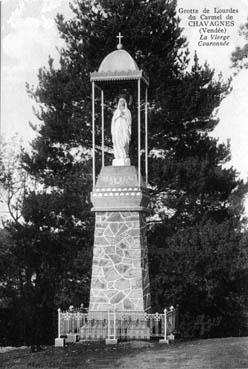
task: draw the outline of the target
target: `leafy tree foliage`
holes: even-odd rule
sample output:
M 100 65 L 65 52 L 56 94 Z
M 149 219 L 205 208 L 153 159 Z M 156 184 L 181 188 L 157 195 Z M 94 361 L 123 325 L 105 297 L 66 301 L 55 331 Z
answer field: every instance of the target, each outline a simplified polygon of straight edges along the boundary
M 236 70 L 237 72 L 242 70 L 243 69 L 247 69 L 248 67 L 248 44 L 247 42 L 241 47 L 240 46 L 236 47 L 236 49 L 232 54 L 232 58 L 233 66 Z M 245 24 L 243 24 L 240 28 L 240 36 L 242 36 L 246 41 L 248 38 L 248 19 Z
M 41 123 L 37 129 L 37 137 L 32 144 L 32 153 L 22 155 L 22 166 L 37 185 L 26 195 L 22 210 L 24 225 L 11 224 L 10 231 L 16 243 L 18 252 L 17 256 L 22 269 L 23 286 L 22 297 L 27 310 L 27 316 L 35 316 L 34 311 L 39 311 L 52 321 L 52 311 L 57 307 L 65 307 L 72 303 L 76 305 L 88 299 L 94 224 L 94 218 L 90 211 L 91 169 L 90 147 L 92 143 L 91 120 L 91 93 L 89 73 L 98 68 L 103 58 L 117 46 L 115 37 L 120 31 L 124 36 L 124 46 L 136 60 L 139 66 L 148 72 L 150 78 L 149 101 L 149 156 L 151 203 L 151 216 L 149 220 L 148 233 L 153 308 L 160 311 L 168 304 L 179 304 L 181 313 L 181 328 L 189 335 L 236 333 L 227 316 L 236 317 L 242 308 L 241 294 L 235 283 L 239 270 L 244 270 L 247 259 L 245 248 L 240 240 L 242 200 L 245 188 L 234 169 L 223 169 L 222 165 L 230 159 L 230 148 L 208 135 L 219 122 L 215 111 L 230 89 L 230 81 L 224 82 L 221 76 L 216 76 L 207 64 L 200 65 L 196 54 L 191 68 L 187 44 L 176 16 L 176 1 L 166 0 L 88 1 L 76 0 L 71 6 L 75 17 L 66 21 L 61 14 L 56 19 L 58 29 L 66 45 L 60 52 L 60 66 L 56 69 L 51 57 L 47 66 L 39 70 L 37 87 L 27 86 L 29 94 L 41 106 L 36 114 Z M 124 90 L 120 88 L 111 88 L 107 93 L 106 122 L 110 121 L 116 95 Z M 136 127 L 132 125 L 131 160 L 135 165 L 137 158 Z M 125 86 L 127 92 L 133 95 L 132 114 L 135 123 L 137 99 L 132 86 Z M 111 145 L 109 126 L 106 130 L 106 146 Z M 96 130 L 97 148 L 100 144 L 100 124 Z M 36 310 L 28 313 L 29 300 Z M 51 332 L 44 331 L 43 336 L 52 336 Z M 99 160 L 100 154 L 98 148 L 95 155 Z M 109 163 L 112 156 L 106 154 Z M 42 326 L 42 321 L 33 324 Z
M 242 47 L 238 46 L 234 51 L 231 58 L 232 62 L 232 66 L 234 70 L 234 74 L 241 73 L 248 68 L 248 45 L 247 41 L 248 37 L 248 20 L 242 25 L 241 25 L 239 34 L 246 42 Z M 247 322 L 248 290 L 248 283 L 247 262 L 245 261 L 246 268 L 239 270 L 236 284 L 239 291 L 242 297 L 241 298 L 243 306 L 242 314 L 240 314 L 242 322 L 241 321 L 241 326 L 245 326 L 247 330 Z M 247 250 L 248 246 L 247 237 L 247 226 L 242 235 L 241 244 L 243 248 Z
M 21 213 L 22 203 L 28 183 L 27 182 L 27 176 L 26 172 L 22 168 L 21 163 L 22 143 L 21 139 L 16 135 L 8 140 L 3 137 L 0 137 L 0 203 L 3 207 L 7 212 L 7 208 L 11 217 L 14 222 L 18 222 L 21 217 Z

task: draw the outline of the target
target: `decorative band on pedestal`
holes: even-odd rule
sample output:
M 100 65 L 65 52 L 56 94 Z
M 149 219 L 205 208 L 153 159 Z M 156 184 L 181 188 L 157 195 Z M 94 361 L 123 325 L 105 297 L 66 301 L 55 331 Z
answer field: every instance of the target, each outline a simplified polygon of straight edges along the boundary
M 92 211 L 109 211 L 118 210 L 125 211 L 129 210 L 136 211 L 147 211 L 147 207 L 149 202 L 149 193 L 142 181 L 139 187 L 137 169 L 133 166 L 110 166 L 108 167 L 103 167 L 98 177 L 95 189 L 91 194 L 91 200 L 94 206 Z

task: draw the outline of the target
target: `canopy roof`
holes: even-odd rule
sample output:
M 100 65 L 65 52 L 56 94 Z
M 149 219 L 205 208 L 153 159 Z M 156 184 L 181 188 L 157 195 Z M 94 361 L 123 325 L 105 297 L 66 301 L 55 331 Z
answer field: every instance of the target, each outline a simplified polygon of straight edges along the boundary
M 142 79 L 148 86 L 149 82 L 148 78 L 143 71 L 139 69 L 135 61 L 127 51 L 122 49 L 119 49 L 112 52 L 105 57 L 101 63 L 98 70 L 90 74 L 91 82 L 96 81 L 106 81 L 135 80 Z
M 107 55 L 102 62 L 99 68 L 98 72 L 113 73 L 117 72 L 130 71 L 135 72 L 139 71 L 138 67 L 136 63 L 129 53 L 127 51 L 120 49 L 122 50 L 116 50 Z

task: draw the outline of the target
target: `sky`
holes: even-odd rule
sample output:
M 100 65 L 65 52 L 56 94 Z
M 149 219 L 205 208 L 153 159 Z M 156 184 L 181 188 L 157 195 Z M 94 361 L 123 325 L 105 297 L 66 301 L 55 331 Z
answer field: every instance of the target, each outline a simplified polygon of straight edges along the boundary
M 219 13 L 214 14 L 214 8 L 225 9 L 237 9 L 238 13 L 233 16 L 235 26 L 231 28 L 228 34 L 230 37 L 230 42 L 229 46 L 219 47 L 208 47 L 198 46 L 199 36 L 199 28 L 188 26 L 188 19 L 189 13 L 180 13 L 181 25 L 184 29 L 184 33 L 189 41 L 189 49 L 192 55 L 196 50 L 201 63 L 207 61 L 212 68 L 215 68 L 217 76 L 220 71 L 224 78 L 233 77 L 232 86 L 232 91 L 222 102 L 218 110 L 219 123 L 213 132 L 213 136 L 220 139 L 221 142 L 225 142 L 230 138 L 232 158 L 230 164 L 238 170 L 241 178 L 248 179 L 248 70 L 243 71 L 234 77 L 234 71 L 231 67 L 231 55 L 237 46 L 243 46 L 245 41 L 239 34 L 239 28 L 248 18 L 248 0 L 178 0 L 178 14 L 180 9 L 187 11 L 191 9 L 197 9 L 202 12 L 205 7 L 210 10 L 209 15 L 219 15 Z
M 62 13 L 67 19 L 73 15 L 68 0 L 2 0 L 2 85 L 1 118 L 2 134 L 8 137 L 12 136 L 17 132 L 27 142 L 34 138 L 34 133 L 27 122 L 37 123 L 31 106 L 35 103 L 27 96 L 25 83 L 37 85 L 37 73 L 39 68 L 46 65 L 50 54 L 57 62 L 58 58 L 57 48 L 63 47 L 63 42 L 59 36 L 54 20 L 57 13 Z M 196 49 L 200 60 L 203 64 L 207 60 L 211 67 L 215 68 L 217 73 L 222 72 L 225 78 L 233 74 L 230 60 L 231 54 L 235 47 L 245 43 L 238 35 L 239 25 L 245 22 L 248 15 L 248 0 L 187 0 L 178 0 L 178 10 L 183 9 L 184 13 L 180 13 L 181 25 L 184 29 L 184 34 L 188 37 L 191 56 Z M 220 122 L 213 134 L 222 141 L 231 140 L 232 159 L 231 163 L 239 172 L 241 177 L 246 179 L 248 175 L 248 106 L 247 102 L 248 92 L 248 69 L 235 77 L 233 81 L 233 91 L 221 104 L 218 114 Z M 211 9 L 209 14 L 213 14 L 213 8 L 217 7 L 226 9 L 231 7 L 239 10 L 234 18 L 235 26 L 230 31 L 230 45 L 221 47 L 198 47 L 199 28 L 188 26 L 188 12 L 192 9 L 200 9 L 205 7 Z

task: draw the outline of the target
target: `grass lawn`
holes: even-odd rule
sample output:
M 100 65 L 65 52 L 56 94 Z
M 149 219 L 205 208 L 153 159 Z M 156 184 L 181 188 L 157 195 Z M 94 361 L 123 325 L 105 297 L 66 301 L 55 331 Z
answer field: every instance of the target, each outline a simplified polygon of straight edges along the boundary
M 169 345 L 161 344 L 154 342 L 132 342 L 120 343 L 116 346 L 105 346 L 105 344 L 94 343 L 80 343 L 67 346 L 63 348 L 43 347 L 42 351 L 35 353 L 30 353 L 29 349 L 16 350 L 0 354 L 0 369 L 24 369 L 39 368 L 46 369 L 50 368 L 63 369 L 72 369 L 76 368 L 85 369 L 99 369 L 103 368 L 108 369 L 116 368 L 123 369 L 181 369 L 185 368 L 192 369 L 248 369 L 248 337 L 243 338 L 231 338 L 200 340 L 182 342 L 178 342 Z

